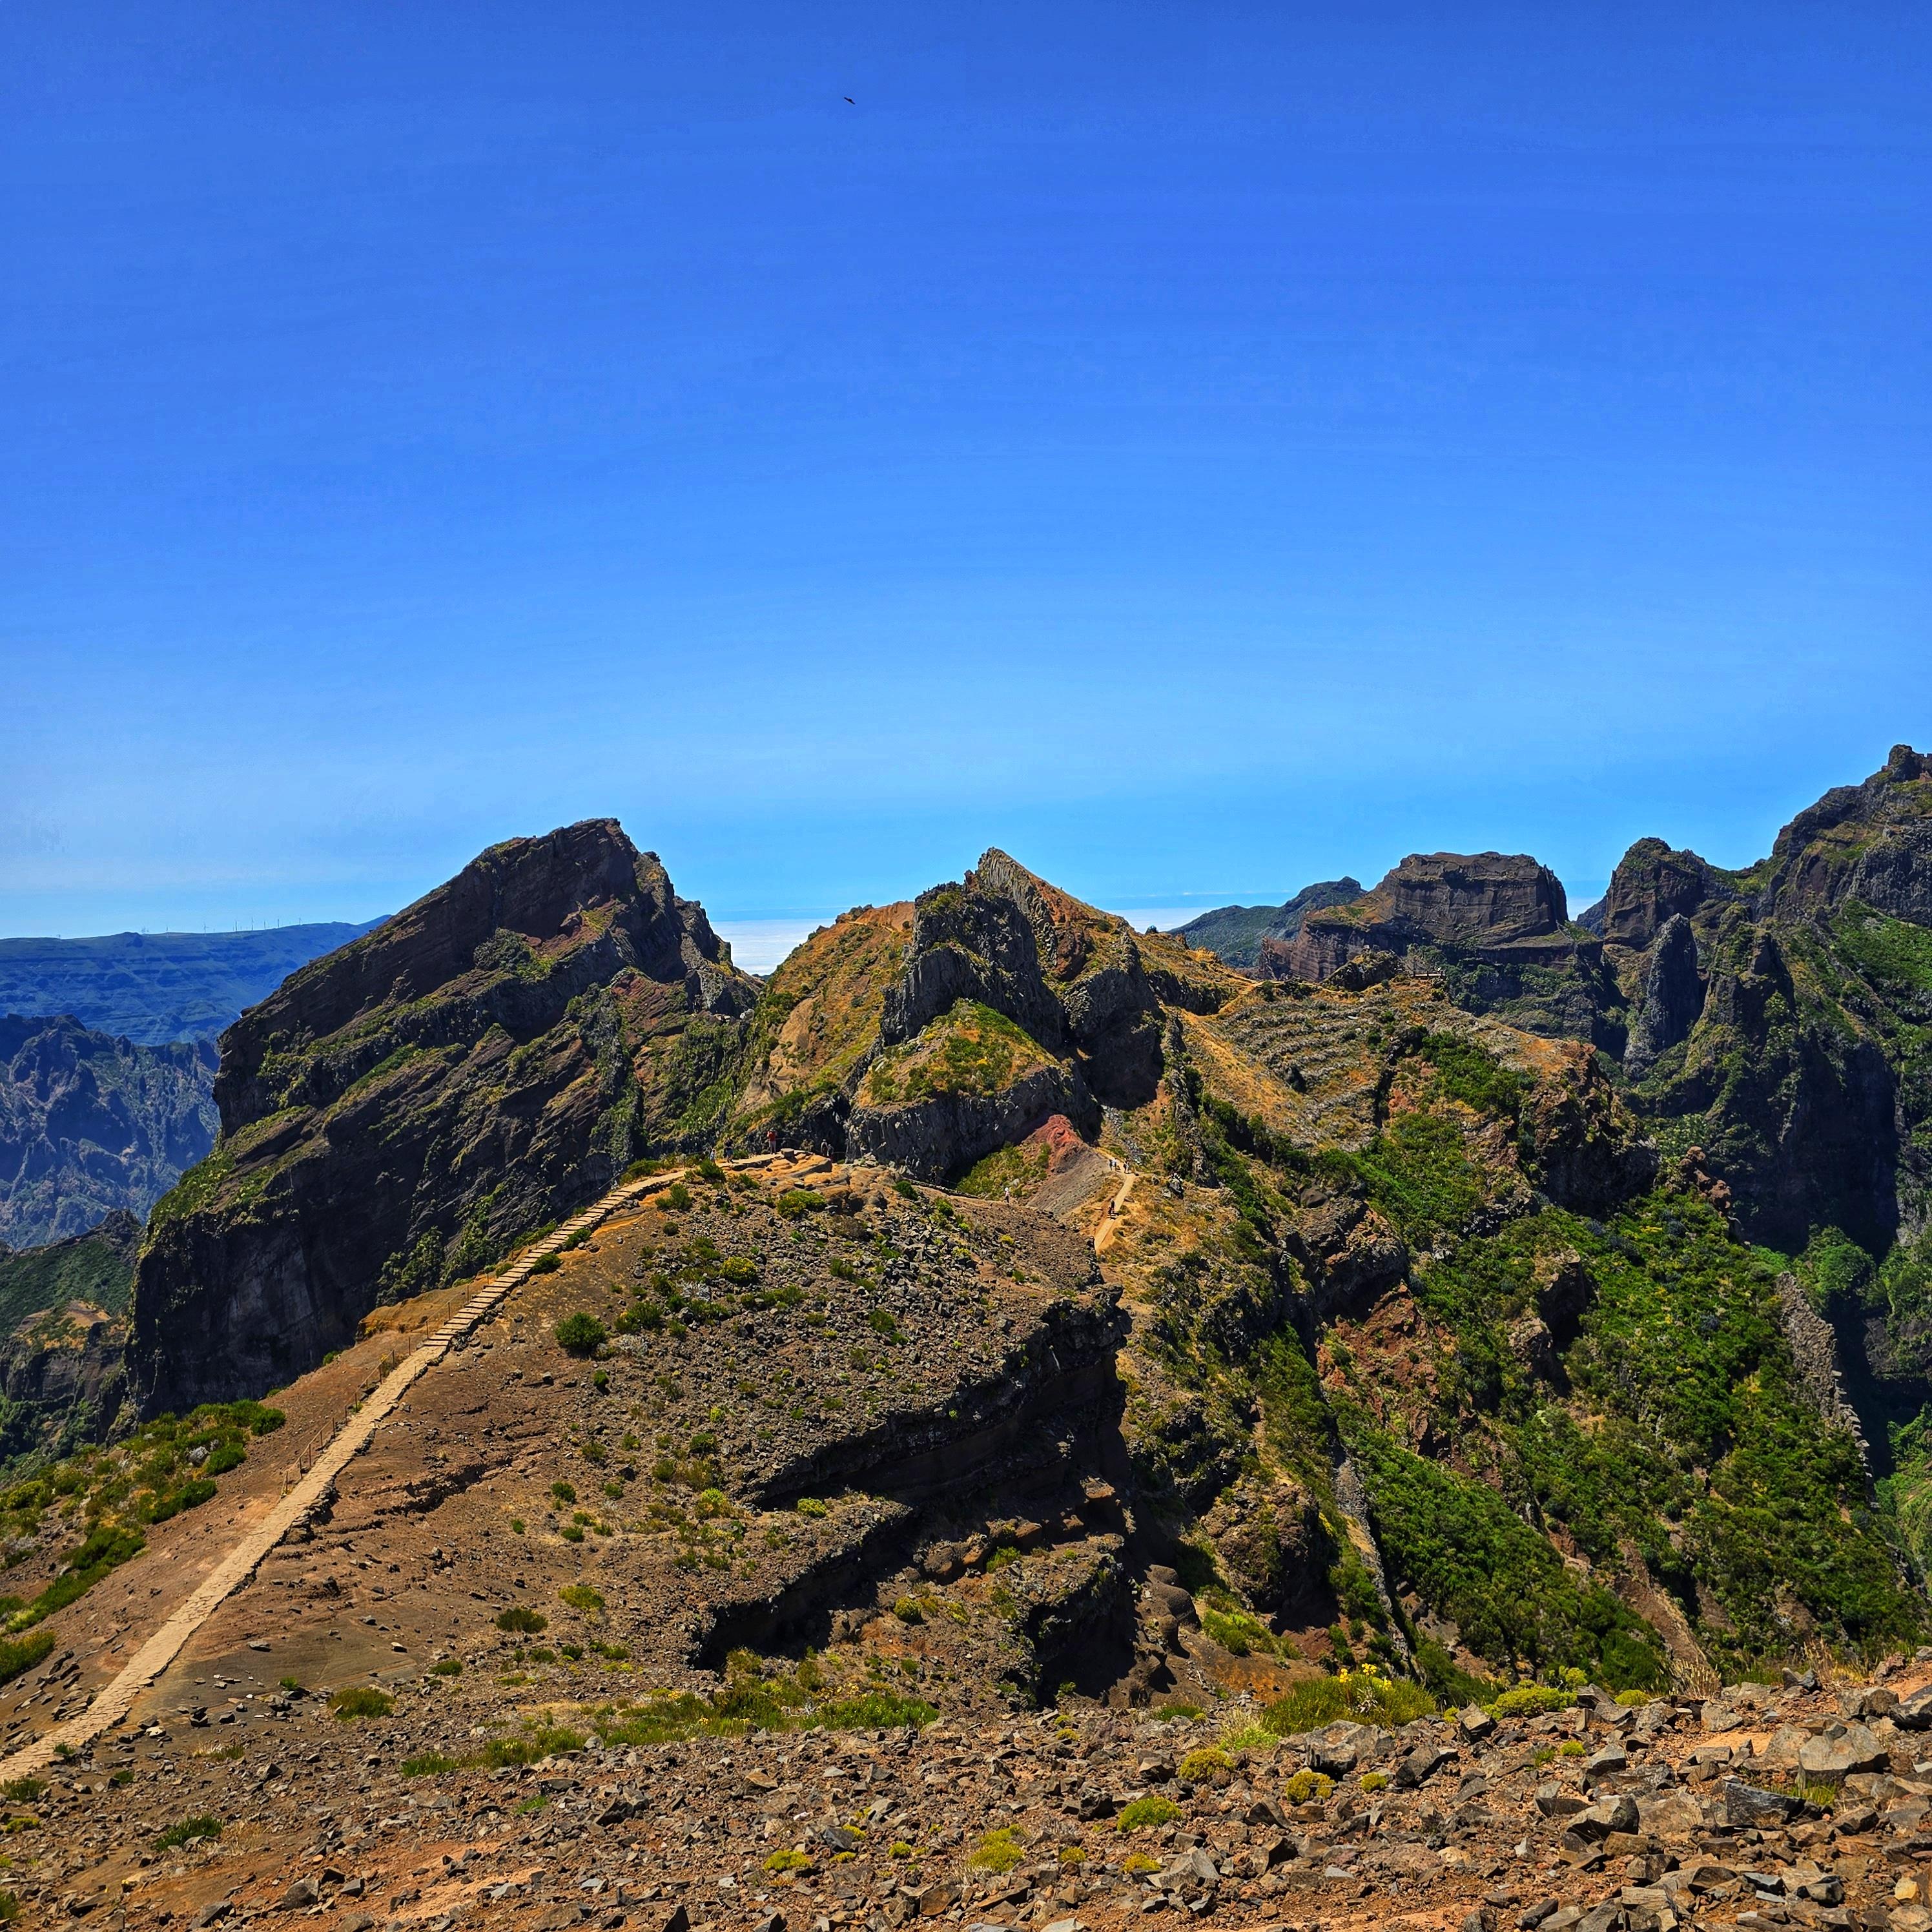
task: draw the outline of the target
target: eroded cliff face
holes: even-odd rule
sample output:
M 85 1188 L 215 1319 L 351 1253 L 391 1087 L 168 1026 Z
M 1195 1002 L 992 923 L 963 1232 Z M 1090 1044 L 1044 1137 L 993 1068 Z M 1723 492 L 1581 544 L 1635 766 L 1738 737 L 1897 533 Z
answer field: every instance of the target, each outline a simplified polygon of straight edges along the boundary
M 156 1207 L 137 1271 L 134 1308 L 135 1382 L 148 1412 L 261 1393 L 345 1345 L 376 1303 L 476 1271 L 516 1235 L 594 1197 L 640 1152 L 703 1142 L 715 1126 L 716 1084 L 733 1060 L 756 986 L 735 970 L 698 905 L 679 899 L 654 855 L 638 853 L 614 820 L 595 820 L 497 846 L 375 932 L 302 970 L 224 1034 L 216 1091 L 223 1135 L 214 1154 Z
M 117 1210 L 142 1216 L 186 1168 L 205 1156 L 215 1138 L 216 1114 L 209 1095 L 216 1058 L 212 1042 L 194 1041 L 150 1046 L 88 1029 L 70 1016 L 26 1018 L 0 1014 L 0 1244 L 26 1248 L 80 1235 Z

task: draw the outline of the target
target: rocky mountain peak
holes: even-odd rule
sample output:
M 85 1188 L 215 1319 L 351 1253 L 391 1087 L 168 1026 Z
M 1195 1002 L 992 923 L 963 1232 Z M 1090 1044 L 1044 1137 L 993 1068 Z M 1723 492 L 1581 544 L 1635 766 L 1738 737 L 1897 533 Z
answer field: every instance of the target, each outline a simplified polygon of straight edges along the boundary
M 1714 869 L 1694 851 L 1672 850 L 1663 839 L 1648 836 L 1634 843 L 1618 864 L 1602 904 L 1602 936 L 1608 944 L 1640 950 L 1648 947 L 1670 918 L 1694 914 L 1720 887 Z
M 631 971 L 658 984 L 679 984 L 693 1010 L 740 1012 L 754 995 L 698 904 L 678 898 L 657 856 L 637 850 L 616 820 L 596 819 L 489 848 L 456 875 L 372 932 L 300 970 L 224 1034 L 214 1096 L 230 1135 L 296 1099 L 285 1081 L 289 1057 L 333 1036 L 382 1032 L 377 1018 L 424 1000 L 461 997 L 488 1010 L 514 1034 L 558 1002 Z
M 300 970 L 224 1034 L 216 1091 L 224 1132 L 213 1157 L 156 1207 L 135 1282 L 135 1354 L 142 1396 L 164 1408 L 260 1390 L 340 1346 L 374 1305 L 475 1271 L 522 1231 L 580 1205 L 646 1148 L 697 1143 L 713 1128 L 718 1076 L 737 1052 L 738 1023 L 758 998 L 696 904 L 679 898 L 656 856 L 638 850 L 615 820 L 599 818 L 496 845 L 377 930 Z
M 1559 930 L 1568 920 L 1564 887 L 1553 873 L 1528 854 L 1506 855 L 1492 851 L 1471 855 L 1442 853 L 1408 855 L 1379 884 L 1373 896 L 1386 903 L 1389 916 L 1439 942 L 1457 945 L 1496 945 L 1546 936 Z
M 1834 788 L 1782 829 L 1773 847 L 1770 878 L 1760 897 L 1760 910 L 1787 916 L 1824 910 L 1853 899 L 1878 912 L 1922 925 L 1932 925 L 1932 759 L 1903 744 L 1893 748 L 1885 766 L 1858 785 Z

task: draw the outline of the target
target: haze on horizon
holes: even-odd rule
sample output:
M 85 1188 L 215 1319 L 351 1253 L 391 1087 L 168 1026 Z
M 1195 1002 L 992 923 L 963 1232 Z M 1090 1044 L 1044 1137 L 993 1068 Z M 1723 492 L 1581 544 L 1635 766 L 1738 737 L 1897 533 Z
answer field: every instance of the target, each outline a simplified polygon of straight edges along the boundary
M 1742 865 L 1802 805 L 1932 734 L 1927 254 L 1932 20 L 1900 8 L 1708 8 L 1130 7 L 640 10 L 604 4 L 268 14 L 81 4 L 0 16 L 0 136 L 10 180 L 0 378 L 12 458 L 0 476 L 0 640 L 9 723 L 0 772 L 0 933 L 364 919 L 413 899 L 498 838 L 613 814 L 728 931 L 905 896 L 1000 844 L 1072 890 L 1145 921 L 1351 872 L 1370 882 L 1412 849 L 1532 850 L 1586 903 L 1631 838 L 1652 832 Z

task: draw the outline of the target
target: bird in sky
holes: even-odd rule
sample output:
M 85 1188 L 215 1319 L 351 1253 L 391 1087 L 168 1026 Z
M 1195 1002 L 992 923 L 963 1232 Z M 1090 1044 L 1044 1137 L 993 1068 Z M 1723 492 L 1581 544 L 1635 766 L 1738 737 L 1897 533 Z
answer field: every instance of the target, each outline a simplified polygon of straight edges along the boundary
M 852 97 L 848 96 L 843 98 L 848 104 L 856 104 Z

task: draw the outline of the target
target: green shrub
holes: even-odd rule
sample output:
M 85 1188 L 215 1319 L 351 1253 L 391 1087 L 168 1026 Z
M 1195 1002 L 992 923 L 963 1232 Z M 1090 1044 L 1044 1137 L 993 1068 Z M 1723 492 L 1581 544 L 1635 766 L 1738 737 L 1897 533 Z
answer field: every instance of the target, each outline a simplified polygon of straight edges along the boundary
M 1392 1576 L 1408 1578 L 1425 1602 L 1455 1621 L 1462 1642 L 1475 1653 L 1506 1667 L 1521 1658 L 1535 1668 L 1576 1664 L 1616 1689 L 1667 1682 L 1667 1666 L 1657 1634 L 1599 1582 L 1578 1580 L 1544 1536 L 1521 1520 L 1492 1487 L 1450 1466 L 1418 1456 L 1376 1430 L 1361 1430 L 1350 1441 L 1370 1492 Z
M 806 1852 L 796 1848 L 788 1847 L 776 1851 L 764 1861 L 764 1869 L 768 1873 L 778 1875 L 810 1872 L 814 1869 L 812 1861 Z
M 560 1480 L 551 1485 L 550 1493 L 557 1502 L 567 1506 L 574 1504 L 578 1499 L 577 1493 L 573 1486 L 566 1480 Z
M 757 1279 L 758 1270 L 755 1263 L 743 1256 L 729 1256 L 719 1263 L 718 1271 L 720 1276 L 727 1281 L 741 1286 L 748 1285 Z
M 1415 1661 L 1424 1682 L 1442 1706 L 1459 1708 L 1484 1702 L 1496 1694 L 1496 1687 L 1485 1679 L 1472 1675 L 1457 1665 L 1447 1647 L 1436 1640 L 1424 1637 L 1415 1646 Z
M 1327 1774 L 1304 1768 L 1286 1780 L 1282 1793 L 1292 1804 L 1326 1802 L 1332 1792 L 1334 1780 Z
M 12 1803 L 30 1804 L 36 1802 L 45 1794 L 47 1786 L 45 1782 L 32 1776 L 22 1776 L 7 1781 L 0 1786 L 0 1795 Z
M 828 1505 L 820 1499 L 802 1496 L 796 1500 L 794 1507 L 798 1514 L 810 1518 L 824 1518 L 829 1514 Z
M 1016 1828 L 1010 1826 L 997 1828 L 986 1834 L 969 1854 L 966 1862 L 970 1869 L 1003 1874 L 1012 1870 L 1023 1858 L 1025 1853 L 1018 1838 Z
M 574 1584 L 564 1586 L 559 1592 L 560 1600 L 572 1608 L 586 1613 L 600 1612 L 605 1606 L 605 1599 L 597 1590 L 585 1584 Z
M 540 1633 L 548 1628 L 548 1619 L 541 1613 L 523 1606 L 512 1606 L 500 1612 L 495 1621 L 497 1628 L 503 1631 L 532 1634 Z
M 452 1658 L 440 1660 L 431 1666 L 430 1675 L 444 1677 L 454 1677 L 462 1674 L 464 1666 L 461 1660 Z
M 1184 1816 L 1182 1807 L 1161 1796 L 1148 1796 L 1132 1801 L 1122 1809 L 1117 1819 L 1117 1830 L 1129 1834 L 1144 1829 L 1154 1828 Z
M 438 1751 L 432 1751 L 404 1760 L 400 1767 L 402 1775 L 410 1778 L 445 1774 L 463 1768 L 462 1761 Z
M 532 1264 L 530 1271 L 533 1274 L 546 1274 L 558 1271 L 561 1265 L 559 1256 L 554 1251 L 541 1255 Z
M 1182 1759 L 1176 1774 L 1184 1781 L 1196 1784 L 1210 1782 L 1222 1778 L 1233 1770 L 1232 1761 L 1225 1751 L 1215 1746 L 1204 1746 L 1190 1752 Z
M 1486 1706 L 1493 1716 L 1502 1719 L 1540 1715 L 1572 1707 L 1576 1700 L 1574 1693 L 1543 1684 L 1531 1684 L 1518 1686 L 1502 1692 Z
M 1372 1771 L 1362 1774 L 1359 1781 L 1360 1789 L 1366 1792 L 1376 1792 L 1387 1789 L 1390 1783 L 1388 1774 Z
M 568 1353 L 580 1356 L 590 1356 L 608 1341 L 608 1332 L 602 1322 L 591 1312 L 579 1310 L 564 1317 L 556 1324 L 554 1333 L 557 1344 Z

